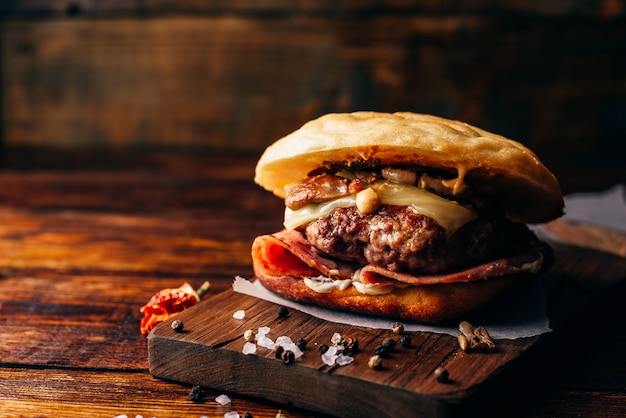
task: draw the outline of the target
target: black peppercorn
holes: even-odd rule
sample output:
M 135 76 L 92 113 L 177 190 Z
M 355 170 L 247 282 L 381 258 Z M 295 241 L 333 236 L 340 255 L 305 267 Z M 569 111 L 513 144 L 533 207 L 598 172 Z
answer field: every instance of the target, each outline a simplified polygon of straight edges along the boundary
M 388 358 L 390 354 L 390 351 L 388 346 L 382 345 L 380 345 L 376 347 L 374 351 L 375 354 L 382 358 Z
M 253 415 L 251 413 L 247 412 L 245 414 L 244 412 L 243 418 L 253 418 Z
M 400 340 L 400 345 L 405 348 L 409 348 L 411 346 L 412 340 L 410 336 L 406 334 L 402 336 Z
M 282 355 L 282 359 L 284 364 L 288 365 L 294 362 L 295 360 L 295 356 L 293 352 L 289 350 L 285 350 Z
M 276 347 L 275 352 L 275 356 L 277 359 L 281 359 L 284 352 L 284 348 L 280 345 Z
M 328 351 L 329 347 L 325 344 L 321 344 L 318 349 L 319 353 L 322 354 L 326 353 Z
M 446 368 L 441 367 L 437 367 L 439 368 L 435 369 L 434 374 L 435 377 L 438 382 L 443 383 L 447 382 L 449 377 L 449 373 Z
M 353 338 L 348 338 L 345 340 L 344 347 L 344 354 L 349 355 L 353 355 L 357 353 L 358 351 L 359 346 L 358 344 L 358 340 Z
M 278 309 L 278 316 L 282 318 L 282 317 L 286 317 L 288 314 L 289 313 L 287 308 L 284 306 L 280 306 Z
M 388 347 L 390 353 L 391 352 L 395 349 L 396 344 L 396 340 L 395 340 L 391 338 L 385 338 L 382 342 L 381 346 L 382 345 Z
M 304 351 L 306 347 L 307 343 L 308 342 L 304 339 L 300 339 L 296 341 L 295 344 L 301 351 Z
M 182 321 L 180 320 L 174 320 L 171 324 L 171 328 L 176 332 L 182 332 L 184 328 L 184 325 Z
M 200 402 L 201 400 L 202 390 L 200 385 L 194 385 L 190 391 L 189 395 L 189 399 L 193 402 Z

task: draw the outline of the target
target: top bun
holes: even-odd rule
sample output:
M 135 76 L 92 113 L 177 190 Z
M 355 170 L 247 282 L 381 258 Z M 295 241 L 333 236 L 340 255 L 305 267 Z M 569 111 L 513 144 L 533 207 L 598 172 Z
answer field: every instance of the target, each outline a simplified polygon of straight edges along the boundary
M 461 175 L 465 174 L 466 183 L 475 187 L 485 186 L 502 202 L 507 218 L 517 222 L 540 223 L 549 221 L 562 215 L 564 204 L 559 184 L 554 175 L 542 164 L 534 153 L 519 143 L 462 122 L 450 120 L 430 115 L 402 112 L 396 113 L 357 112 L 346 114 L 328 114 L 307 123 L 294 132 L 280 139 L 266 149 L 256 165 L 255 182 L 278 197 L 284 198 L 284 186 L 303 179 L 312 171 L 329 162 L 337 162 L 349 165 L 354 162 L 375 161 L 377 165 L 413 165 L 456 171 Z

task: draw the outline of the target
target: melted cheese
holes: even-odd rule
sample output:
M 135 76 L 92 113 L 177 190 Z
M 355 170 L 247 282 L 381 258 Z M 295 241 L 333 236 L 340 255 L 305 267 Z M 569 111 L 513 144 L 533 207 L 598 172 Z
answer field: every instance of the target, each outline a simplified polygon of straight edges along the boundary
M 463 165 L 458 165 L 457 170 L 458 175 L 456 178 L 442 181 L 443 185 L 451 189 L 454 195 L 461 193 L 466 189 L 466 185 L 464 181 L 465 176 L 467 172 L 467 168 Z
M 474 211 L 461 205 L 457 202 L 451 201 L 423 189 L 414 186 L 383 181 L 371 185 L 379 194 L 382 204 L 401 206 L 409 206 L 418 213 L 432 218 L 449 233 L 453 233 L 466 223 L 474 219 L 476 215 Z M 288 229 L 294 229 L 300 226 L 332 213 L 335 209 L 352 207 L 356 205 L 356 195 L 349 195 L 321 203 L 310 203 L 297 210 L 285 209 L 284 226 Z

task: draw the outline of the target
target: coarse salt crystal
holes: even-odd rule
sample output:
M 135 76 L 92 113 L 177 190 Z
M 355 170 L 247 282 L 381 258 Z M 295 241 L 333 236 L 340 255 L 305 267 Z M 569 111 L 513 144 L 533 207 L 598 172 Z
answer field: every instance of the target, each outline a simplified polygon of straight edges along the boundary
M 293 344 L 293 342 L 290 337 L 286 336 L 281 336 L 276 339 L 276 344 L 282 345 L 286 345 Z
M 233 318 L 238 319 L 243 319 L 245 316 L 245 311 L 243 310 L 238 310 L 234 312 L 233 317 Z
M 242 352 L 244 355 L 252 354 L 256 353 L 257 348 L 256 344 L 255 344 L 251 342 L 246 342 L 243 347 Z
M 331 343 L 336 344 L 340 342 L 342 338 L 341 335 L 342 334 L 336 333 L 335 332 L 331 338 Z
M 331 346 L 321 357 L 324 363 L 329 366 L 333 366 L 335 363 L 337 355 L 337 347 L 335 346 Z
M 329 366 L 333 366 L 334 365 L 336 360 L 335 357 L 336 356 L 330 356 L 326 353 L 321 356 L 323 363 Z
M 265 348 L 272 349 L 275 347 L 275 343 L 269 338 L 267 337 L 263 334 L 258 334 L 255 338 L 257 342 L 257 346 L 258 345 Z
M 336 364 L 340 366 L 344 366 L 349 364 L 353 362 L 354 360 L 354 358 L 353 357 L 341 354 L 339 354 L 336 359 Z
M 322 360 L 326 365 L 331 366 L 335 365 L 342 366 L 349 364 L 353 362 L 354 358 L 343 354 L 344 346 L 331 346 L 325 353 L 321 355 Z
M 258 332 L 257 334 L 261 335 L 265 335 L 269 333 L 271 329 L 270 327 L 264 326 L 258 328 Z
M 238 412 L 234 411 L 231 411 L 224 414 L 224 418 L 240 418 L 240 414 Z
M 223 394 L 220 395 L 215 398 L 215 400 L 216 402 L 223 406 L 228 404 L 232 401 L 231 400 L 227 395 Z
M 285 351 L 290 351 L 294 353 L 294 357 L 296 358 L 300 358 L 303 354 L 303 353 L 300 349 L 289 337 L 285 336 L 281 336 L 276 339 L 276 344 L 281 346 Z

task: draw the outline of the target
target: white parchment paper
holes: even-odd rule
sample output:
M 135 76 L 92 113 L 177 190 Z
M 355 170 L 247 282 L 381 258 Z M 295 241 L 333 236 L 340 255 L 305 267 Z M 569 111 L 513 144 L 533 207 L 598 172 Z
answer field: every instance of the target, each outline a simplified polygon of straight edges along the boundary
M 506 300 L 489 310 L 489 315 L 476 315 L 465 318 L 474 326 L 483 325 L 494 339 L 511 339 L 535 336 L 550 331 L 548 319 L 545 313 L 545 298 L 539 282 L 527 288 L 523 294 L 513 300 Z M 337 323 L 380 329 L 391 329 L 396 321 L 392 319 L 375 317 L 328 309 L 314 305 L 304 304 L 292 301 L 277 295 L 263 287 L 258 280 L 247 280 L 241 277 L 236 277 L 233 283 L 233 288 L 236 292 L 245 294 L 301 311 L 318 318 Z M 446 334 L 455 336 L 459 334 L 458 326 L 429 326 L 405 321 L 401 321 L 406 331 L 419 331 Z

